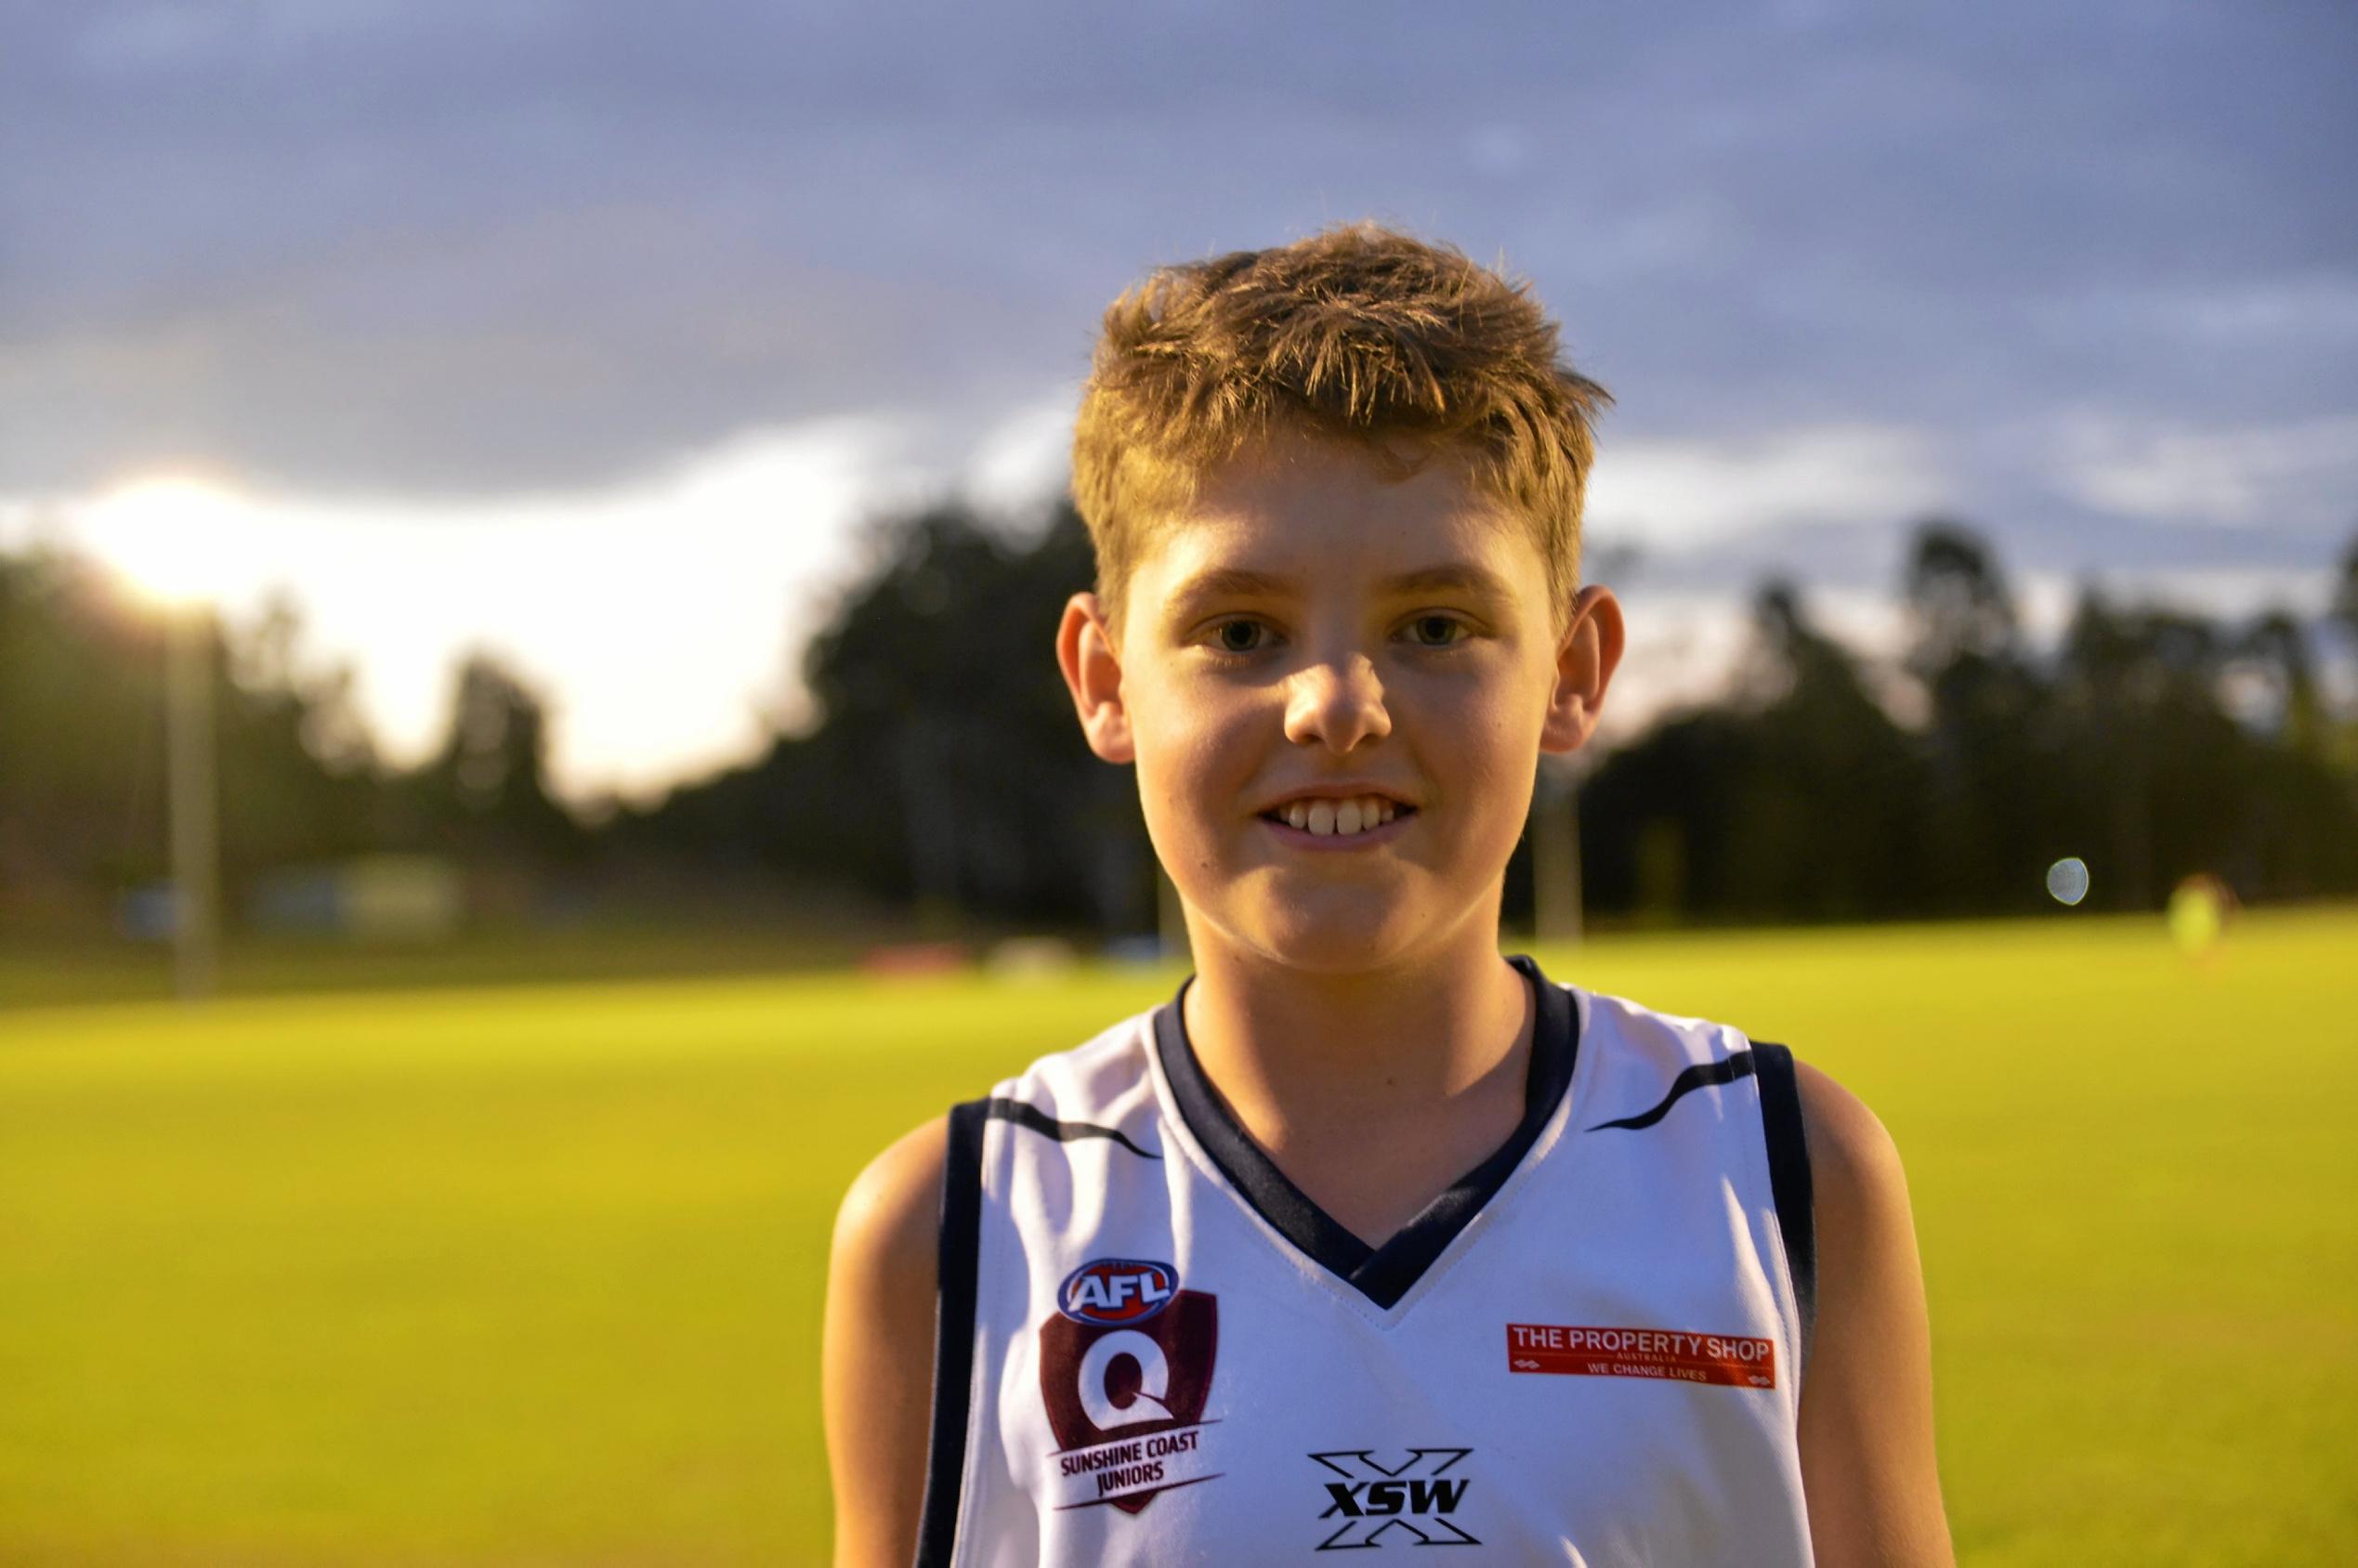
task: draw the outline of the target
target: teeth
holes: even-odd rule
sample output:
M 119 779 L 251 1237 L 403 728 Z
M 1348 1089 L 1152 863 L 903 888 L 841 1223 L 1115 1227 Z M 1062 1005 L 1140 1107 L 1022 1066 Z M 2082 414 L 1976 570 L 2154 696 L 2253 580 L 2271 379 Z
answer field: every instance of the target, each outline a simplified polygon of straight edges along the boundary
M 1280 813 L 1283 819 L 1295 828 L 1320 836 L 1346 836 L 1371 830 L 1396 817 L 1399 810 L 1393 802 L 1370 795 L 1339 802 L 1327 800 L 1289 803 Z

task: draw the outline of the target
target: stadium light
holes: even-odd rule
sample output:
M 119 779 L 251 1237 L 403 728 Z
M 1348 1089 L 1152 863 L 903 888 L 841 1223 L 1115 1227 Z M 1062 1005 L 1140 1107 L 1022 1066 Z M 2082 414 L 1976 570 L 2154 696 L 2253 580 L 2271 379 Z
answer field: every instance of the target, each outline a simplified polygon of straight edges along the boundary
M 143 595 L 159 604 L 165 625 L 169 830 L 174 903 L 175 991 L 186 1000 L 209 996 L 217 983 L 219 925 L 218 816 L 213 659 L 213 602 L 252 554 L 251 526 L 242 506 L 225 490 L 193 478 L 169 477 L 136 482 L 98 502 L 86 524 L 88 542 Z

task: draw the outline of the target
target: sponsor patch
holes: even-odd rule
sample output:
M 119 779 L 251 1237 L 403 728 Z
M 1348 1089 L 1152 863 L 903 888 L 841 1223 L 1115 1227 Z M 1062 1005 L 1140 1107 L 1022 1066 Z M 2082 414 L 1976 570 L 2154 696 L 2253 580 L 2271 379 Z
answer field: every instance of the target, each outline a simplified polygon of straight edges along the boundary
M 1628 1377 L 1766 1389 L 1775 1387 L 1775 1346 L 1770 1339 L 1651 1328 L 1526 1325 L 1506 1325 L 1508 1368 L 1514 1373 Z
M 1390 1545 L 1427 1546 L 1480 1545 L 1480 1541 L 1449 1517 L 1463 1505 L 1471 1482 L 1458 1469 L 1473 1451 L 1462 1447 L 1420 1447 L 1395 1457 L 1379 1450 L 1329 1451 L 1306 1456 L 1338 1479 L 1321 1478 L 1324 1494 L 1320 1528 L 1330 1531 L 1315 1548 L 1320 1551 L 1379 1548 Z
M 1058 1310 L 1077 1322 L 1094 1325 L 1128 1325 L 1152 1317 L 1166 1308 L 1177 1293 L 1178 1274 L 1171 1265 L 1150 1261 L 1100 1258 L 1086 1263 L 1067 1277 L 1058 1290 Z
M 1218 1319 L 1214 1295 L 1175 1288 L 1176 1275 L 1164 1265 L 1115 1261 L 1116 1269 L 1161 1269 L 1172 1287 L 1167 1299 L 1128 1319 L 1096 1322 L 1063 1312 L 1043 1321 L 1039 1330 L 1041 1391 L 1049 1424 L 1060 1446 L 1048 1459 L 1046 1492 L 1058 1510 L 1107 1504 L 1135 1514 L 1161 1492 L 1217 1478 L 1209 1422 L 1202 1419 L 1216 1360 Z M 1068 1297 L 1094 1262 L 1068 1279 L 1059 1298 Z

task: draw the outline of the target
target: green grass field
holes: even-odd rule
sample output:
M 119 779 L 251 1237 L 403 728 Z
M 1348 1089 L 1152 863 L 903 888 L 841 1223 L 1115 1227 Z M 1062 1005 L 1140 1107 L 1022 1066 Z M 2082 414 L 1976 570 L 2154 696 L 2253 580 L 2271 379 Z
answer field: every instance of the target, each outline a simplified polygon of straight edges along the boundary
M 835 976 L 368 993 L 0 1012 L 0 1561 L 11 1564 L 770 1564 L 819 1561 L 828 1535 L 815 1362 L 826 1240 L 835 1198 L 870 1150 L 947 1103 L 1169 993 L 1176 974 L 1086 973 L 1055 982 Z M 1989 1565 L 2347 1562 L 2358 1534 L 2358 1143 L 2348 1123 L 2347 1062 L 2358 1035 L 2358 913 L 2256 915 L 2201 964 L 2168 947 L 2157 921 L 2064 918 L 2004 925 L 1614 940 L 1540 957 L 1557 975 L 1790 1041 L 1879 1108 L 1909 1162 L 1933 1311 L 1944 1474 L 1962 1560 Z

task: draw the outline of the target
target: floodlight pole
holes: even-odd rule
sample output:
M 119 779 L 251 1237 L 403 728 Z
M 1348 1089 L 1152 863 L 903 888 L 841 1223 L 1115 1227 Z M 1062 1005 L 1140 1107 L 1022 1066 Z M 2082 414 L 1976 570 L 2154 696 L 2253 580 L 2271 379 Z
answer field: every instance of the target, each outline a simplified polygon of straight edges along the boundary
M 166 617 L 166 702 L 170 851 L 174 896 L 173 925 L 175 989 L 184 1000 L 211 996 L 216 983 L 219 897 L 217 782 L 215 734 L 211 614 L 209 605 L 194 603 L 173 606 Z

